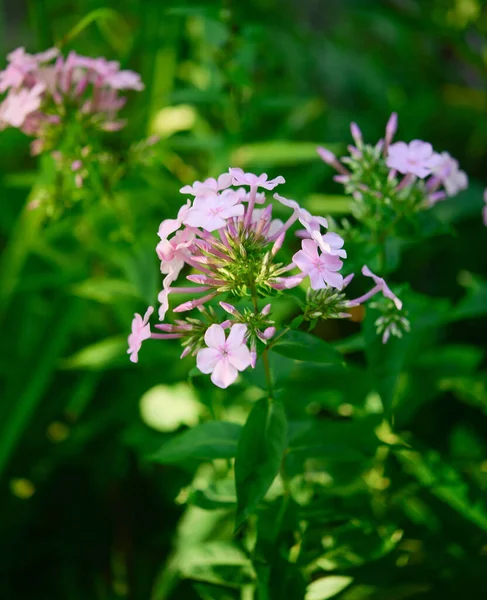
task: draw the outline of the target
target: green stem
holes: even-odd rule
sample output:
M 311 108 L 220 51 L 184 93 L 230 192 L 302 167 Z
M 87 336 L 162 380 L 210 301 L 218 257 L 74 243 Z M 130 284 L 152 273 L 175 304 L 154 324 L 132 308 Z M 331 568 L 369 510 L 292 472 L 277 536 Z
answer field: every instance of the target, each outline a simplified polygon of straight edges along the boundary
M 272 378 L 268 353 L 269 349 L 267 347 L 263 352 L 262 356 L 267 386 L 268 396 L 269 403 L 273 401 L 273 387 Z M 252 290 L 252 300 L 255 312 L 258 313 L 258 304 L 257 293 L 254 287 Z

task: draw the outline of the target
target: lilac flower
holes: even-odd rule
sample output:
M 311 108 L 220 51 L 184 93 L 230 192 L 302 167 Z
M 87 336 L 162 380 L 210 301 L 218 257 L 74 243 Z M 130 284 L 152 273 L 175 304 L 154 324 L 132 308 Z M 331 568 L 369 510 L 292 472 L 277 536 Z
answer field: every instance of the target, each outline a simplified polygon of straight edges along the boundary
M 17 91 L 11 91 L 4 102 L 0 106 L 0 126 L 3 124 L 18 128 L 22 126 L 29 115 L 35 112 L 40 108 L 42 101 L 42 95 L 45 90 L 45 86 L 40 82 L 30 89 L 20 89 Z
M 134 363 L 138 363 L 138 353 L 142 345 L 143 341 L 151 337 L 149 319 L 154 310 L 153 307 L 149 307 L 146 312 L 143 319 L 141 315 L 136 313 L 132 322 L 132 331 L 128 338 L 128 343 L 129 347 L 126 353 L 130 354 L 130 361 Z
M 276 193 L 273 197 L 285 206 L 293 209 L 293 213 L 286 223 L 273 235 L 272 239 L 276 239 L 280 234 L 284 232 L 297 220 L 304 226 L 309 238 L 314 230 L 319 232 L 321 227 L 328 228 L 328 221 L 323 217 L 312 216 L 307 210 L 302 208 L 296 201 L 285 198 Z
M 324 235 L 322 235 L 316 230 L 312 232 L 311 237 L 313 239 L 317 242 L 320 248 L 323 252 L 332 256 L 338 256 L 342 258 L 347 258 L 347 251 L 343 249 L 344 241 L 342 237 L 338 234 L 334 232 L 329 232 Z
M 233 178 L 230 173 L 224 173 L 217 178 L 219 179 L 209 178 L 204 181 L 205 182 L 196 181 L 191 185 L 187 185 L 178 190 L 183 194 L 188 194 L 195 196 L 203 195 L 209 191 L 216 193 L 231 186 Z
M 302 241 L 302 249 L 293 255 L 293 263 L 306 275 L 310 277 L 311 286 L 313 290 L 323 289 L 329 286 L 341 289 L 343 284 L 343 276 L 337 272 L 341 269 L 343 262 L 336 256 L 324 253 L 319 254 L 319 244 L 314 240 L 306 239 Z
M 211 192 L 203 197 L 197 197 L 194 202 L 193 206 L 188 212 L 185 218 L 185 224 L 195 227 L 201 227 L 207 231 L 212 232 L 225 226 L 226 220 L 232 217 L 242 216 L 244 213 L 244 208 L 239 202 L 237 195 L 232 195 L 224 197 Z
M 367 293 L 355 299 L 348 301 L 348 306 L 357 306 L 365 302 L 378 293 L 381 292 L 383 296 L 392 300 L 398 310 L 402 310 L 402 302 L 390 289 L 384 279 L 376 275 L 365 265 L 362 267 L 362 274 L 373 279 L 375 286 Z
M 191 201 L 188 200 L 186 204 L 181 207 L 178 212 L 177 219 L 167 219 L 161 222 L 158 232 L 158 236 L 162 239 L 167 239 L 168 236 L 176 231 L 181 227 L 186 216 L 188 212 L 191 207 Z
M 452 157 L 448 152 L 443 152 L 439 157 L 437 162 L 434 166 L 432 170 L 433 175 L 444 187 L 447 195 L 451 197 L 468 187 L 468 178 L 465 172 L 459 169 L 459 164 L 457 160 Z
M 9 93 L 0 105 L 1 125 L 20 128 L 23 132 L 40 140 L 33 148 L 36 152 L 52 149 L 61 134 L 63 121 L 68 118 L 77 110 L 76 118 L 85 126 L 106 131 L 115 131 L 124 126 L 125 122 L 117 118 L 117 114 L 127 100 L 119 95 L 119 91 L 130 89 L 140 91 L 144 87 L 137 73 L 121 70 L 118 62 L 79 56 L 73 51 L 64 59 L 55 48 L 33 55 L 26 53 L 22 47 L 7 55 L 9 65 L 0 74 L 0 93 Z
M 274 189 L 277 185 L 285 183 L 285 180 L 281 175 L 271 180 L 268 180 L 268 175 L 264 173 L 258 176 L 251 173 L 245 173 L 241 168 L 230 168 L 229 171 L 233 178 L 233 185 L 238 185 L 249 186 L 256 189 L 259 187 L 269 190 Z
M 207 374 L 211 373 L 211 379 L 214 384 L 221 388 L 226 388 L 230 385 L 237 379 L 239 371 L 243 371 L 251 365 L 251 358 L 250 351 L 245 342 L 245 336 L 248 328 L 243 324 L 236 324 L 231 327 L 228 338 L 225 338 L 225 333 L 221 325 L 213 324 L 208 329 L 205 334 L 204 339 L 207 347 L 199 351 L 197 355 L 197 368 L 203 373 Z
M 432 170 L 438 161 L 438 155 L 434 153 L 431 144 L 420 140 L 414 140 L 408 144 L 404 142 L 397 142 L 389 147 L 386 163 L 389 168 L 394 169 L 403 174 L 411 174 L 423 179 L 431 174 Z

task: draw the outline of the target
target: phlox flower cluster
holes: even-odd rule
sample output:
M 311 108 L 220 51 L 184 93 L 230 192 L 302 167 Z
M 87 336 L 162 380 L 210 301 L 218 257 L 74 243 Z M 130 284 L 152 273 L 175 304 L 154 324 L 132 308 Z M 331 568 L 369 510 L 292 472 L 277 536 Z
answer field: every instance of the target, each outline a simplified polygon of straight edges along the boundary
M 394 112 L 386 125 L 385 137 L 374 146 L 365 143 L 361 131 L 355 123 L 350 124 L 354 145 L 348 145 L 349 155 L 340 159 L 327 149 L 320 146 L 317 150 L 322 160 L 338 171 L 335 180 L 345 186 L 345 191 L 354 198 L 353 208 L 354 216 L 362 221 L 366 221 L 372 227 L 379 222 L 383 228 L 390 222 L 397 223 L 401 216 L 409 217 L 418 211 L 429 208 L 447 197 L 452 197 L 468 187 L 468 179 L 466 173 L 459 168 L 459 163 L 448 152 L 436 153 L 431 144 L 420 140 L 414 140 L 409 143 L 401 141 L 393 142 L 398 123 L 397 116 Z
M 138 74 L 132 71 L 121 70 L 118 62 L 99 58 L 90 58 L 71 52 L 64 58 L 56 47 L 37 54 L 30 54 L 20 47 L 8 55 L 8 65 L 0 74 L 0 94 L 6 94 L 0 105 L 0 130 L 9 127 L 17 128 L 34 138 L 31 148 L 33 154 L 39 154 L 44 151 L 55 149 L 59 151 L 59 141 L 68 121 L 75 121 L 84 128 L 91 128 L 107 131 L 120 130 L 126 123 L 119 118 L 119 112 L 127 100 L 121 93 L 127 90 L 142 91 L 143 85 Z M 73 164 L 73 170 L 79 170 L 79 166 Z
M 232 167 L 228 173 L 183 187 L 180 191 L 186 198 L 175 219 L 166 219 L 160 224 L 156 251 L 161 263 L 162 289 L 158 297 L 160 323 L 154 327 L 163 333 L 151 333 L 148 321 L 153 309 L 149 308 L 144 317 L 136 314 L 133 321 L 128 350 L 132 361 L 136 362 L 143 341 L 147 339 L 179 339 L 184 347 L 181 358 L 190 354 L 196 357 L 197 368 L 203 373 L 210 374 L 214 385 L 225 388 L 236 380 L 238 373 L 255 365 L 260 351 L 265 351 L 276 333 L 272 297 L 285 294 L 300 284 L 309 284 L 308 299 L 302 315 L 312 315 L 309 319 L 351 316 L 345 310 L 365 301 L 380 292 L 400 310 L 402 304 L 383 280 L 364 267 L 363 274 L 373 279 L 375 285 L 366 295 L 348 301 L 342 291 L 353 277 L 340 274 L 346 254 L 344 240 L 335 232 L 327 231 L 328 223 L 325 218 L 312 215 L 297 202 L 275 193 L 272 200 L 266 194 L 285 182 L 282 176 L 270 180 L 266 174 L 257 175 Z M 287 236 L 296 224 L 299 228 L 293 232 L 301 239 L 301 249 L 294 253 L 290 262 L 280 260 L 280 251 Z M 187 295 L 189 299 L 172 307 L 172 322 L 165 322 L 175 295 Z M 272 215 L 277 203 L 290 211 L 284 222 Z M 185 279 L 192 285 L 175 285 L 184 272 Z M 235 307 L 240 302 L 244 307 Z

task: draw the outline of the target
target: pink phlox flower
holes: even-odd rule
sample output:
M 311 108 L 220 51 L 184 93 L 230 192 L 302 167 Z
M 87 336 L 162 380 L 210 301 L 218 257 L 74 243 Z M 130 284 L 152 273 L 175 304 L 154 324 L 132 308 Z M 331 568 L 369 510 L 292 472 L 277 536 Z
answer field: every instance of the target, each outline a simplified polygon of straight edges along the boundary
M 44 84 L 38 83 L 31 89 L 21 89 L 17 91 L 11 90 L 5 100 L 0 106 L 0 122 L 3 122 L 14 127 L 21 127 L 26 119 L 28 115 L 38 110 L 42 102 L 42 96 L 45 90 Z
M 365 264 L 362 269 L 362 274 L 367 277 L 371 277 L 376 285 L 385 297 L 391 299 L 394 303 L 397 309 L 400 310 L 402 309 L 402 302 L 390 289 L 384 279 L 376 275 L 375 275 Z
M 138 353 L 142 345 L 143 341 L 151 337 L 149 319 L 154 310 L 153 307 L 149 307 L 146 312 L 143 319 L 141 315 L 136 313 L 132 322 L 132 329 L 131 333 L 128 337 L 128 343 L 129 347 L 126 353 L 130 354 L 130 361 L 134 363 L 138 363 Z
M 181 207 L 178 212 L 177 219 L 167 219 L 161 222 L 158 232 L 158 236 L 162 239 L 167 239 L 168 236 L 176 231 L 181 227 L 186 216 L 188 212 L 191 207 L 191 202 L 189 199 L 186 204 Z
M 343 285 L 343 276 L 337 272 L 343 267 L 342 261 L 336 256 L 326 253 L 319 253 L 319 245 L 315 240 L 309 239 L 302 240 L 302 249 L 293 255 L 292 259 L 294 264 L 302 271 L 302 273 L 309 276 L 312 289 L 316 290 L 325 288 L 329 286 L 336 288 L 340 290 Z
M 195 227 L 201 227 L 207 231 L 212 232 L 225 226 L 226 220 L 232 217 L 241 216 L 244 214 L 244 208 L 235 194 L 225 196 L 216 194 L 211 192 L 202 197 L 196 197 L 193 206 L 188 212 L 184 220 L 185 224 Z
M 328 222 L 324 217 L 314 216 L 308 211 L 300 206 L 296 201 L 285 198 L 276 193 L 273 197 L 285 206 L 291 208 L 299 221 L 305 228 L 307 232 L 311 235 L 313 231 L 320 231 L 320 227 L 328 228 Z
M 141 80 L 140 74 L 130 70 L 121 70 L 107 76 L 105 80 L 106 84 L 116 90 L 129 90 L 142 91 L 145 87 Z
M 190 248 L 196 235 L 188 229 L 184 229 L 177 232 L 170 240 L 166 239 L 162 239 L 158 244 L 156 248 L 157 255 L 161 261 L 161 272 L 166 274 L 177 271 L 176 278 L 184 265 L 185 259 L 191 255 Z
M 175 281 L 176 277 L 174 277 L 173 273 L 169 273 L 166 277 L 163 282 L 163 289 L 159 293 L 157 298 L 160 305 L 158 311 L 158 316 L 160 321 L 163 321 L 167 312 L 169 309 L 169 301 L 168 297 L 171 291 L 170 285 Z
M 316 230 L 311 233 L 311 238 L 317 242 L 322 252 L 334 256 L 338 256 L 342 258 L 347 258 L 347 251 L 343 249 L 344 241 L 340 235 L 334 232 L 329 232 L 323 235 L 318 231 Z
M 232 177 L 230 173 L 224 173 L 219 176 L 218 179 L 213 178 L 209 178 L 202 182 L 196 181 L 191 185 L 187 185 L 178 190 L 183 194 L 189 194 L 193 196 L 203 195 L 209 191 L 216 193 L 225 189 L 226 189 L 232 185 Z
M 258 176 L 252 173 L 245 173 L 241 168 L 230 168 L 229 171 L 233 178 L 233 185 L 238 185 L 249 186 L 252 188 L 256 188 L 260 187 L 269 190 L 274 189 L 277 185 L 285 183 L 285 180 L 281 175 L 271 180 L 268 180 L 268 176 L 265 172 Z
M 226 388 L 237 379 L 239 371 L 243 371 L 251 365 L 251 356 L 250 351 L 245 342 L 245 337 L 247 330 L 247 326 L 243 324 L 236 324 L 232 326 L 227 338 L 221 325 L 213 324 L 207 330 L 204 337 L 207 347 L 199 351 L 196 358 L 197 368 L 204 374 L 211 374 L 211 381 L 220 388 Z
M 448 152 L 442 152 L 437 163 L 433 168 L 432 172 L 442 183 L 448 196 L 454 196 L 461 191 L 466 189 L 468 186 L 468 178 L 466 173 L 459 169 L 459 164 L 457 160 L 452 157 Z
M 389 168 L 394 169 L 403 174 L 412 174 L 422 179 L 431 174 L 432 170 L 438 161 L 438 155 L 434 153 L 432 146 L 428 143 L 420 140 L 414 140 L 407 144 L 404 142 L 398 142 L 391 145 L 388 149 L 388 153 L 386 163 Z
M 21 47 L 10 53 L 7 57 L 9 64 L 5 70 L 0 73 L 0 94 L 11 88 L 18 88 L 28 80 L 30 87 L 35 84 L 35 75 L 43 64 L 48 62 L 55 58 L 59 53 L 58 48 L 52 48 L 40 53 L 32 55 L 25 52 L 25 48 Z

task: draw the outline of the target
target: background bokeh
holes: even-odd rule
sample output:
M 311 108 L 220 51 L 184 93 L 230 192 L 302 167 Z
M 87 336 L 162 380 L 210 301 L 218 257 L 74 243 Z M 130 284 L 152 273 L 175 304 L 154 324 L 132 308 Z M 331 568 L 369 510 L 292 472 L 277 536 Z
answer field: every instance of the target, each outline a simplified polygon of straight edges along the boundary
M 487 185 L 487 11 L 482 0 L 237 0 L 199 2 L 148 0 L 1 0 L 0 5 L 0 61 L 18 45 L 34 53 L 55 44 L 91 56 L 105 56 L 141 73 L 147 89 L 130 97 L 125 112 L 129 125 L 110 142 L 120 150 L 135 140 L 155 133 L 161 137 L 157 166 L 129 175 L 115 194 L 116 212 L 102 203 L 71 211 L 37 229 L 24 209 L 36 180 L 37 160 L 29 156 L 28 140 L 16 130 L 0 132 L 0 571 L 0 598 L 7 600 L 163 599 L 234 598 L 197 591 L 173 569 L 178 522 L 184 510 L 184 488 L 191 483 L 194 466 L 155 466 L 145 460 L 147 453 L 182 427 L 229 408 L 226 395 L 204 383 L 186 387 L 190 363 L 178 360 L 179 349 L 169 343 L 145 346 L 137 368 L 126 360 L 126 341 L 132 314 L 154 302 L 160 284 L 155 246 L 158 223 L 178 210 L 180 185 L 239 166 L 287 177 L 286 196 L 304 199 L 313 211 L 340 216 L 347 209 L 331 171 L 316 157 L 315 145 L 327 143 L 345 151 L 350 120 L 358 121 L 368 141 L 380 138 L 390 112 L 398 111 L 401 139 L 423 138 L 456 157 L 471 177 L 471 190 L 438 206 L 439 214 L 451 218 L 455 227 L 401 252 L 394 280 L 410 282 L 413 290 L 454 303 L 467 294 L 471 318 L 451 324 L 442 333 L 446 349 L 441 384 L 431 387 L 427 360 L 415 381 L 431 391 L 404 412 L 402 424 L 436 457 L 443 457 L 466 478 L 459 482 L 445 470 L 445 486 L 466 486 L 467 508 L 447 495 L 429 493 L 427 483 L 416 504 L 401 508 L 402 487 L 418 485 L 396 464 L 388 465 L 397 488 L 395 511 L 412 563 L 394 555 L 357 570 L 355 578 L 363 593 L 346 599 L 483 598 L 487 581 L 487 520 L 482 513 L 487 487 L 487 405 L 485 359 L 487 254 L 481 214 L 483 186 Z M 480 517 L 465 514 L 473 505 Z

